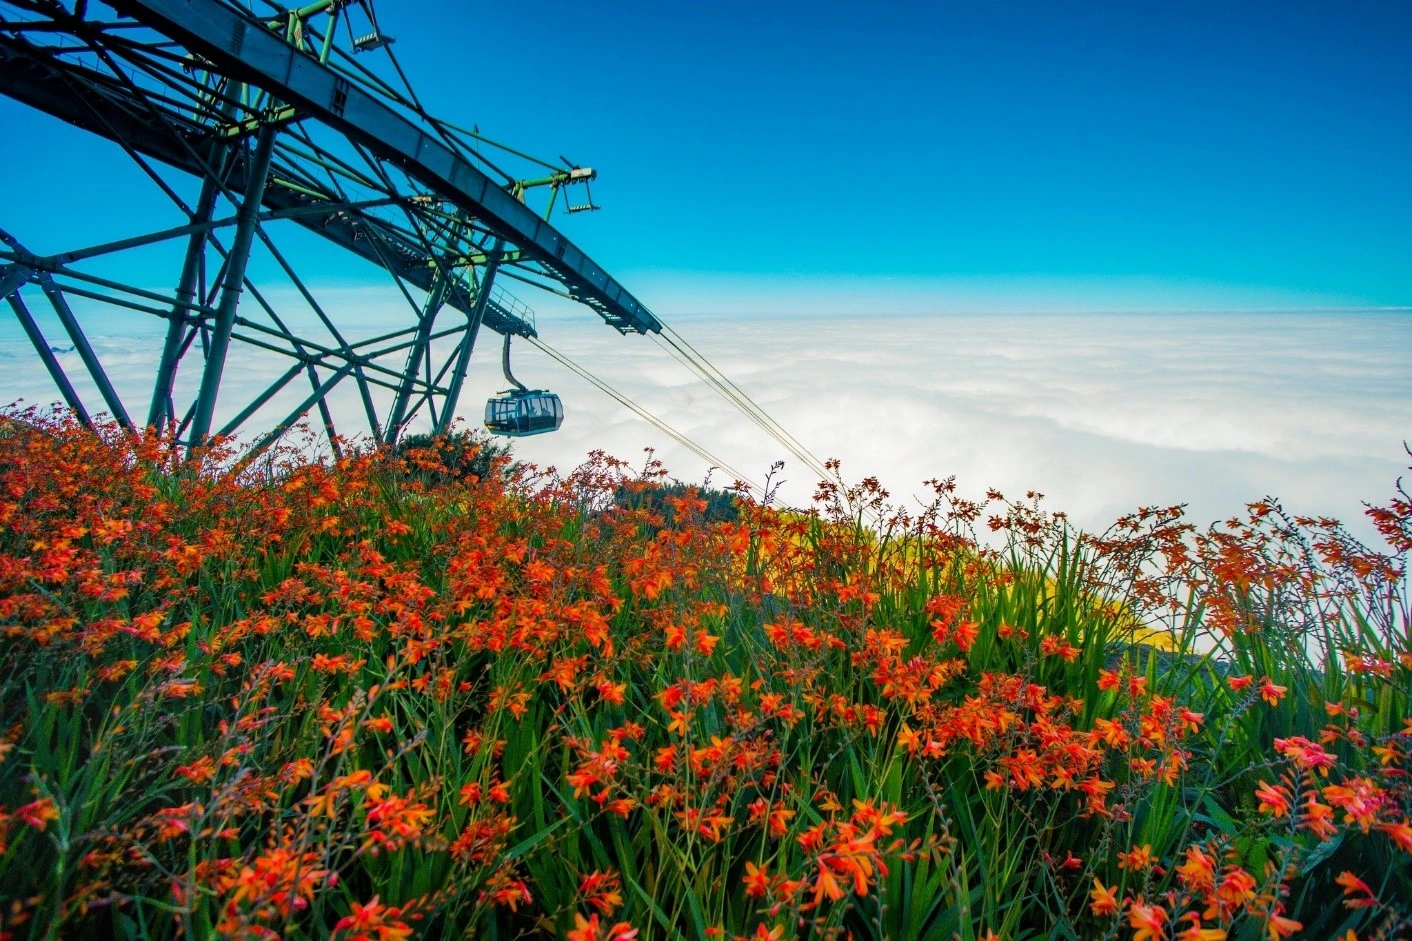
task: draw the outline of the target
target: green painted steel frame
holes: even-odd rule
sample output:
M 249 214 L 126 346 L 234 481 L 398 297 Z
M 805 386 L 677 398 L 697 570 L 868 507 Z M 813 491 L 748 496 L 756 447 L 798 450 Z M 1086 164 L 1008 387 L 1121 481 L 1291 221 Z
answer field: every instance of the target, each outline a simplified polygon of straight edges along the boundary
M 126 428 L 134 424 L 69 301 L 103 304 L 166 319 L 145 421 L 196 446 L 211 434 L 228 350 L 233 342 L 294 359 L 293 364 L 221 426 L 218 434 L 235 434 L 304 372 L 312 391 L 256 445 L 262 447 L 313 407 L 336 442 L 328 396 L 345 378 L 354 378 L 372 438 L 391 443 L 419 414 L 437 430 L 452 422 L 479 329 L 534 338 L 533 313 L 494 284 L 498 274 L 580 301 L 621 332 L 653 332 L 662 328 L 648 310 L 548 223 L 559 189 L 592 178 L 592 171 L 557 166 L 426 115 L 395 59 L 391 62 L 401 84 L 382 78 L 333 40 L 342 3 L 326 0 L 260 20 L 230 0 L 118 0 L 119 20 L 89 19 L 84 3 L 72 9 L 33 0 L 0 0 L 0 92 L 116 142 L 188 220 L 184 225 L 51 255 L 35 255 L 7 234 L 0 238 L 0 289 L 65 400 L 85 422 L 90 415 L 20 295 L 27 285 L 37 286 L 53 309 L 109 412 Z M 299 226 L 387 271 L 416 316 L 413 324 L 350 342 L 275 242 L 276 223 Z M 185 239 L 180 268 L 170 295 L 103 276 L 85 266 L 105 258 Z M 293 330 L 247 274 L 255 249 L 272 258 L 332 340 Z M 179 415 L 174 398 L 178 366 L 197 349 L 204 361 L 195 400 Z M 163 167 L 200 180 L 200 192 L 189 206 Z M 437 331 L 437 314 L 446 306 L 464 312 L 465 321 Z M 501 168 L 501 160 L 520 160 L 540 172 L 519 178 Z M 524 200 L 531 191 L 548 192 L 547 205 L 535 211 Z M 376 407 L 376 391 L 393 396 L 385 419 Z M 449 353 L 436 364 L 432 353 L 449 345 Z M 228 247 L 219 233 L 233 229 Z

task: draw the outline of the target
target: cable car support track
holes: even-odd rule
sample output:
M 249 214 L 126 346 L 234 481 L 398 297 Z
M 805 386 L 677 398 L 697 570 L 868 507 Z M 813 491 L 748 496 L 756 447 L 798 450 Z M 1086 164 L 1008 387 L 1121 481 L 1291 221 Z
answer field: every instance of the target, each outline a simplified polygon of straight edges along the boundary
M 116 143 L 177 207 L 185 224 L 67 252 L 40 255 L 0 227 L 0 288 L 69 405 L 83 418 L 90 414 L 48 346 L 27 298 L 53 309 L 109 413 L 122 425 L 174 426 L 180 439 L 194 445 L 216 432 L 232 434 L 302 374 L 312 390 L 263 440 L 267 441 L 315 406 L 332 435 L 328 393 L 349 378 L 357 387 L 370 434 L 389 443 L 420 413 L 437 430 L 453 419 L 478 331 L 534 338 L 534 315 L 496 280 L 513 279 L 574 299 L 622 333 L 657 333 L 662 326 L 649 310 L 548 220 L 562 189 L 567 210 L 595 207 L 570 202 L 569 189 L 593 179 L 593 171 L 539 161 L 428 116 L 408 84 L 382 79 L 357 56 L 381 47 L 401 78 L 386 37 L 374 34 L 345 44 L 337 35 L 366 4 L 332 0 L 258 16 L 231 0 L 114 0 L 115 17 L 96 4 L 5 0 L 0 3 L 0 92 Z M 276 238 L 292 223 L 387 272 L 411 307 L 411 318 L 375 337 L 349 338 L 337 312 L 320 303 Z M 84 331 L 85 316 L 99 304 L 151 314 L 168 322 L 145 413 L 125 403 Z M 216 428 L 216 402 L 232 343 L 281 354 L 293 361 L 284 373 Z M 154 245 L 182 247 L 169 293 L 96 272 L 102 263 Z M 251 277 L 251 255 L 257 249 L 272 259 L 323 328 L 318 337 L 294 327 Z M 197 349 L 202 363 L 189 405 L 177 407 L 178 368 Z M 534 178 L 522 180 L 499 164 L 525 158 L 536 164 Z M 549 206 L 537 211 L 526 197 L 547 192 Z
M 68 406 L 86 423 L 94 413 L 50 345 L 56 318 L 105 410 L 123 427 L 152 426 L 190 447 L 258 425 L 266 431 L 250 447 L 262 449 L 315 409 L 335 450 L 339 439 L 330 402 L 335 390 L 351 382 L 369 435 L 391 445 L 414 422 L 438 432 L 452 424 L 479 331 L 525 339 L 705 460 L 748 482 L 748 478 L 539 338 L 533 311 L 503 287 L 507 281 L 542 289 L 582 304 L 621 334 L 646 334 L 816 473 L 829 476 L 821 461 L 550 222 L 553 214 L 596 209 L 588 188 L 596 173 L 566 161 L 546 162 L 428 114 L 407 79 L 367 0 L 319 0 L 294 11 L 264 0 L 119 0 L 0 0 L 0 93 L 114 143 L 177 211 L 168 227 L 54 253 L 37 253 L 0 221 L 0 292 Z M 296 230 L 361 259 L 388 276 L 407 306 L 400 317 L 380 311 L 373 335 L 357 335 L 342 305 L 321 299 L 302 268 L 308 252 L 281 248 Z M 145 313 L 165 323 L 143 403 L 114 381 L 85 327 L 115 314 Z M 288 367 L 243 401 L 222 381 L 236 352 L 284 357 Z M 127 273 L 151 262 L 154 252 L 167 267 L 169 288 Z

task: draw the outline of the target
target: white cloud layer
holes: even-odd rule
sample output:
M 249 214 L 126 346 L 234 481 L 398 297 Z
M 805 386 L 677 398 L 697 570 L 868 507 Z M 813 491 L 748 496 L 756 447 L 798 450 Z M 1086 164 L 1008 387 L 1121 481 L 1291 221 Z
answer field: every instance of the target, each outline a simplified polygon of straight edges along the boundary
M 956 474 L 964 489 L 977 494 L 990 485 L 1012 494 L 1035 488 L 1085 526 L 1101 526 L 1138 505 L 1189 502 L 1193 517 L 1205 521 L 1226 517 L 1251 499 L 1274 494 L 1298 511 L 1356 518 L 1363 500 L 1382 501 L 1407 463 L 1400 442 L 1412 436 L 1412 319 L 1405 315 L 959 315 L 886 318 L 796 318 L 767 322 L 684 319 L 678 327 L 712 360 L 816 454 L 842 458 L 846 477 L 876 474 L 898 495 L 912 494 L 924 478 Z M 783 452 L 648 343 L 546 324 L 544 332 L 555 344 L 746 473 L 759 472 Z M 596 443 L 623 455 L 649 435 L 633 422 L 610 423 L 620 409 L 566 380 L 554 380 L 567 396 L 570 417 L 558 438 L 526 442 L 519 450 L 529 458 L 564 463 Z M 699 475 L 701 462 L 674 445 L 662 444 L 661 454 L 684 478 Z M 793 465 L 787 497 L 805 500 L 813 479 Z
M 1362 501 L 1384 502 L 1407 463 L 1401 441 L 1412 438 L 1412 314 L 1392 312 L 1355 314 L 968 314 L 673 318 L 676 328 L 817 456 L 842 458 L 846 479 L 876 474 L 900 498 L 918 491 L 924 478 L 957 475 L 963 490 L 977 495 L 990 485 L 1014 495 L 1033 488 L 1085 527 L 1100 527 L 1139 505 L 1187 502 L 1198 522 L 1223 518 L 1265 494 L 1279 496 L 1295 511 L 1359 519 Z M 621 337 L 587 314 L 553 315 L 540 317 L 544 339 L 740 470 L 759 480 L 774 459 L 787 459 L 785 500 L 807 502 L 814 480 L 803 467 L 645 337 Z M 567 469 L 596 447 L 634 461 L 651 445 L 678 478 L 701 480 L 705 463 L 528 345 L 515 345 L 515 370 L 525 383 L 561 393 L 568 414 L 562 431 L 515 443 L 521 458 Z M 59 396 L 12 320 L 0 328 L 0 368 L 5 376 L 2 398 L 48 403 Z M 145 405 L 155 334 L 95 332 L 91 339 L 107 358 L 115 382 Z M 495 335 L 487 334 L 478 349 L 461 403 L 461 414 L 475 424 L 485 397 L 502 388 Z M 250 359 L 230 369 L 219 420 L 286 365 Z M 335 400 L 334 413 L 343 429 L 359 428 L 361 408 L 350 384 Z M 377 330 L 374 298 L 349 292 L 344 308 Z M 265 414 L 281 413 L 308 392 L 307 385 L 291 390 Z M 81 372 L 72 353 L 61 356 L 75 377 Z

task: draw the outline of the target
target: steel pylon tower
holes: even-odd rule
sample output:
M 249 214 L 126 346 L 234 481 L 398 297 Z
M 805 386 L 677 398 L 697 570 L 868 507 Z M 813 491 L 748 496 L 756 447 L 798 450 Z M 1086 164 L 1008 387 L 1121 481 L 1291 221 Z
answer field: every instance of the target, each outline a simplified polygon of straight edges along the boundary
M 336 434 L 329 396 L 342 385 L 355 387 L 368 434 L 390 444 L 416 419 L 438 430 L 452 422 L 478 332 L 537 337 L 533 312 L 503 288 L 509 278 L 577 300 L 621 333 L 659 333 L 662 326 L 649 310 L 550 223 L 552 211 L 597 208 L 570 195 L 594 178 L 593 170 L 541 161 L 425 113 L 366 0 L 320 0 L 293 11 L 264 0 L 112 0 L 104 7 L 81 0 L 0 0 L 0 92 L 116 143 L 176 209 L 171 227 L 56 253 L 37 254 L 0 219 L 0 290 L 68 404 L 84 422 L 101 408 L 123 425 L 169 429 L 187 445 L 238 432 L 258 414 L 265 433 L 251 446 L 264 447 L 314 409 L 331 438 Z M 281 242 L 300 229 L 385 271 L 407 304 L 388 312 L 371 335 L 355 335 L 337 307 L 320 301 Z M 87 321 L 116 312 L 165 320 L 164 336 L 153 347 L 149 396 L 125 402 L 84 328 Z M 215 421 L 222 385 L 234 350 L 284 358 L 288 367 L 243 401 L 220 398 L 225 421 Z M 102 403 L 83 402 L 32 311 L 40 305 L 52 310 Z M 160 247 L 171 257 L 170 287 L 159 289 L 113 276 L 115 258 Z M 253 281 L 254 257 L 283 277 L 284 301 Z M 305 323 L 280 306 L 292 297 Z M 23 180 L 0 181 L 0 199 Z M 291 391 L 304 386 L 308 392 L 291 404 Z

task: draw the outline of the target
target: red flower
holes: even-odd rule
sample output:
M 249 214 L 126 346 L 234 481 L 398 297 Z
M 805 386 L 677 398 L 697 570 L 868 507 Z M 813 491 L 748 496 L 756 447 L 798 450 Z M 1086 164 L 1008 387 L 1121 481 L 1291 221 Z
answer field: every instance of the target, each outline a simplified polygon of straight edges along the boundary
M 763 897 L 768 891 L 771 881 L 766 868 L 757 866 L 752 862 L 746 861 L 746 874 L 742 880 L 746 887 L 746 896 L 751 897 Z
M 411 935 L 411 928 L 399 918 L 402 910 L 382 905 L 376 895 L 365 905 L 351 904 L 351 914 L 337 922 L 334 929 L 337 936 L 342 934 L 353 941 L 401 941 Z
M 14 814 L 29 826 L 37 830 L 42 831 L 46 829 L 49 822 L 57 820 L 60 815 L 53 801 L 48 798 L 41 798 L 17 809 Z

